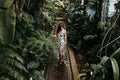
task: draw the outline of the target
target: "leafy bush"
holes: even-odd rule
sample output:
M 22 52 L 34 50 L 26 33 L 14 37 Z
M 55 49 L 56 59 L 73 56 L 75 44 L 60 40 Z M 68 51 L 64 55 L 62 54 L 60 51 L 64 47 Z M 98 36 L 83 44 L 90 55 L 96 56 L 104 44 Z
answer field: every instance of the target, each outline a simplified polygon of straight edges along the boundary
M 38 79 L 44 80 L 43 76 L 41 75 L 40 70 L 43 70 L 45 66 L 49 63 L 49 59 L 48 61 L 50 55 L 53 54 L 58 53 L 57 48 L 54 43 L 50 40 L 49 36 L 50 32 L 50 30 L 46 30 L 45 28 L 49 28 L 47 29 L 51 28 L 51 25 L 48 24 L 51 24 L 47 21 L 45 25 L 42 24 L 42 22 L 39 24 L 42 26 L 37 25 L 37 24 L 34 18 L 36 18 L 32 15 L 30 15 L 30 13 L 23 12 L 24 16 L 21 17 L 17 15 L 17 17 L 15 17 L 16 21 L 17 22 L 12 21 L 11 23 L 15 23 L 16 25 L 17 26 L 12 26 L 12 25 L 9 27 L 13 27 L 13 28 L 8 28 L 12 31 L 6 31 L 7 32 L 1 31 L 4 33 L 11 33 L 9 34 L 14 33 L 14 35 L 10 36 L 8 37 L 11 39 L 12 37 L 12 40 L 7 40 L 9 41 L 6 40 L 6 42 L 12 41 L 10 44 L 6 44 L 6 45 L 1 44 L 3 40 L 1 41 L 0 42 L 0 54 L 1 52 L 0 59 L 0 79 L 5 80 L 29 80 L 27 79 L 31 76 L 36 80 L 40 80 Z M 42 21 L 44 17 L 42 15 L 39 19 L 40 20 L 38 21 Z M 0 33 L 2 36 L 1 38 L 5 38 L 5 36 L 4 36 Z M 32 6 L 32 7 L 36 6 L 36 4 Z M 4 26 L 0 27 L 0 28 L 4 28 Z M 14 31 L 12 32 L 13 29 L 14 28 Z M 1 24 L 5 25 L 4 23 Z M 38 4 L 37 6 L 39 6 Z M 3 17 L 5 17 L 4 15 Z M 9 20 L 8 22 L 10 22 Z M 43 26 L 44 28 L 42 28 Z M 13 38 L 14 36 L 14 40 Z

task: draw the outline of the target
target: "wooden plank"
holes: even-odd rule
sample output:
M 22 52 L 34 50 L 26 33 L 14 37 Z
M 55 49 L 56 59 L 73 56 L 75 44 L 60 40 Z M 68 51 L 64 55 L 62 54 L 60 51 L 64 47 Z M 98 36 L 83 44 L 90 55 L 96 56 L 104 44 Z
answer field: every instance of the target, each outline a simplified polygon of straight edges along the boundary
M 72 72 L 73 80 L 75 80 L 75 77 L 79 75 L 78 67 L 77 66 L 74 54 L 73 50 L 69 48 L 69 52 L 70 60 L 71 72 Z

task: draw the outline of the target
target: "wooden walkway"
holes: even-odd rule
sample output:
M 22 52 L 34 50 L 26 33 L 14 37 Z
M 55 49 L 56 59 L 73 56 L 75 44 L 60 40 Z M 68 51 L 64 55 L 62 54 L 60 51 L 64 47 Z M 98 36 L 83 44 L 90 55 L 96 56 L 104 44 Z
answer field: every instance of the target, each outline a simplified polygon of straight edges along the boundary
M 73 52 L 72 53 L 71 49 L 67 49 L 66 54 L 67 58 L 67 62 L 68 61 L 66 65 L 58 65 L 57 62 L 57 58 L 56 60 L 55 56 L 51 56 L 51 63 L 48 67 L 47 72 L 47 76 L 46 80 L 74 80 L 75 76 L 77 76 L 79 74 L 78 71 L 77 66 Z
M 69 80 L 68 77 L 68 69 L 67 71 L 68 67 L 68 64 L 67 66 L 61 65 L 57 65 L 57 61 L 56 63 L 57 60 L 55 58 L 52 60 L 53 62 L 50 66 L 49 73 L 50 71 L 49 75 L 48 80 Z

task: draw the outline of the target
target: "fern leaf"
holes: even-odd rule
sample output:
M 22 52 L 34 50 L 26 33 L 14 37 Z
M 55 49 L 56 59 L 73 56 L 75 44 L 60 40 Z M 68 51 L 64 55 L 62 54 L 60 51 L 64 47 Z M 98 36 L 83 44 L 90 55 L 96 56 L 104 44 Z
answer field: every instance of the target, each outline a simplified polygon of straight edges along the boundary
M 4 57 L 2 56 L 6 57 L 5 56 L 7 57 L 14 58 L 20 62 L 24 64 L 24 59 L 18 54 L 13 51 L 14 50 L 8 49 L 7 48 L 2 50 L 2 55 L 0 57 Z
M 9 66 L 10 65 L 3 64 L 0 65 L 0 70 L 6 74 L 7 74 L 8 77 L 13 77 L 15 79 L 20 80 L 24 80 L 24 78 L 18 71 L 12 70 L 14 69 Z M 3 74 L 3 76 L 4 76 L 4 75 Z
M 5 61 L 5 63 L 9 63 L 8 64 L 20 69 L 21 70 L 25 71 L 26 73 L 27 71 L 23 64 L 14 59 L 8 58 L 6 58 Z

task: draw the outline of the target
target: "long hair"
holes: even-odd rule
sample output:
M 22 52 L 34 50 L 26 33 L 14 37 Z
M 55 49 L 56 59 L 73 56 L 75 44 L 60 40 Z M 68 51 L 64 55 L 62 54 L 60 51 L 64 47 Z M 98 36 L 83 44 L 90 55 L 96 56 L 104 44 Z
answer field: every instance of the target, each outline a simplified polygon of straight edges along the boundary
M 57 34 L 63 29 L 61 28 L 65 26 L 61 23 L 59 23 L 57 30 Z

